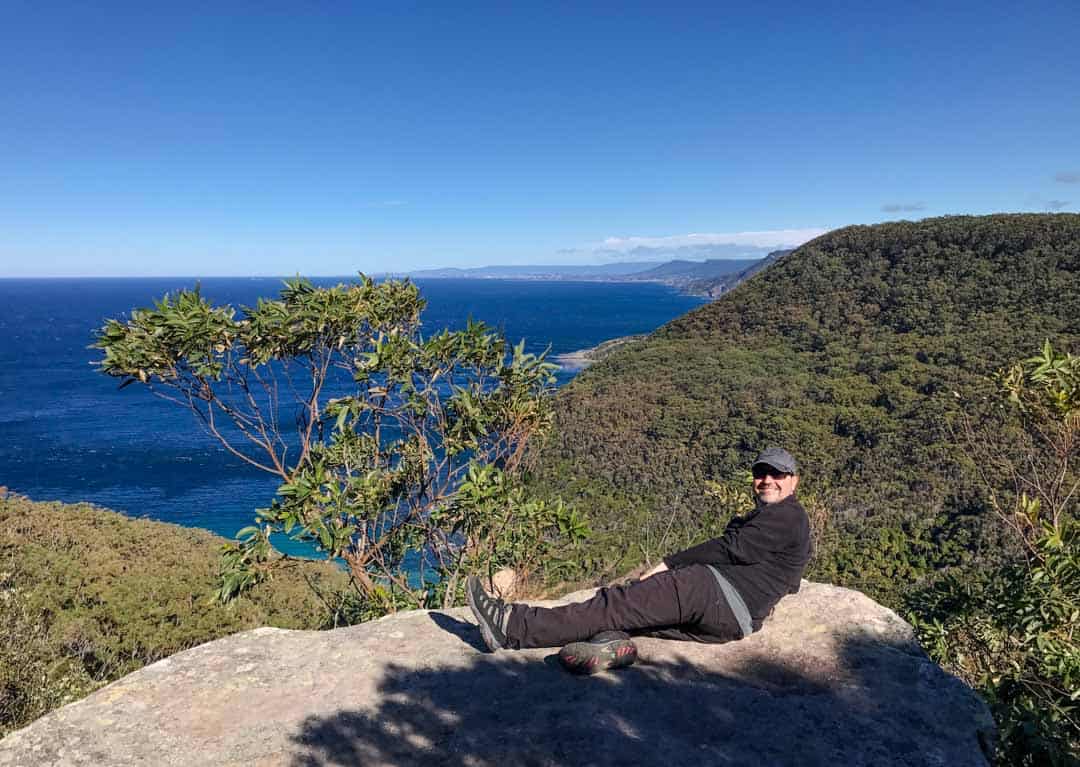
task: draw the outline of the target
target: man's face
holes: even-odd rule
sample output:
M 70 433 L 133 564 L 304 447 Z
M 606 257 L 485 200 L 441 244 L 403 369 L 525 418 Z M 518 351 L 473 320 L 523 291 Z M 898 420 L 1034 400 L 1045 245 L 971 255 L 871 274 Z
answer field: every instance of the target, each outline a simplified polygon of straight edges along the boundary
M 784 473 L 766 464 L 758 464 L 753 467 L 753 492 L 760 503 L 768 505 L 782 501 L 793 494 L 797 486 L 799 479 L 798 475 Z

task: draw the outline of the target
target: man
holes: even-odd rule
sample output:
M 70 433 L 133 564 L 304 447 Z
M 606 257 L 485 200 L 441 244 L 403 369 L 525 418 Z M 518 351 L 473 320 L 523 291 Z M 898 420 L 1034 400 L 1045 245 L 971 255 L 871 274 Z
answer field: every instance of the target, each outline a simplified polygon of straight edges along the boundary
M 812 551 L 808 516 L 794 495 L 799 481 L 797 462 L 786 449 L 768 448 L 751 465 L 756 508 L 746 516 L 733 519 L 720 537 L 668 556 L 636 582 L 602 589 L 586 602 L 551 608 L 506 603 L 487 594 L 476 577 L 468 579 L 466 596 L 490 650 L 561 646 L 568 643 L 559 657 L 569 669 L 586 673 L 632 663 L 637 654 L 626 632 L 667 638 L 719 643 L 743 638 L 756 630 L 782 596 L 797 592 Z

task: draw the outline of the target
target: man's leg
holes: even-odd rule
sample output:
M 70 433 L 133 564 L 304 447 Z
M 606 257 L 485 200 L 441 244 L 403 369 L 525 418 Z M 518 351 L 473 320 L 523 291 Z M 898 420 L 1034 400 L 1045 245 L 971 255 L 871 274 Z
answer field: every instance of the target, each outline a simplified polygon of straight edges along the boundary
M 697 565 L 659 573 L 643 580 L 626 585 L 606 588 L 585 602 L 553 608 L 532 607 L 524 604 L 513 604 L 506 628 L 507 645 L 511 648 L 554 647 L 589 638 L 603 631 L 613 630 L 709 641 L 727 641 L 742 637 L 737 622 L 711 572 L 704 566 Z

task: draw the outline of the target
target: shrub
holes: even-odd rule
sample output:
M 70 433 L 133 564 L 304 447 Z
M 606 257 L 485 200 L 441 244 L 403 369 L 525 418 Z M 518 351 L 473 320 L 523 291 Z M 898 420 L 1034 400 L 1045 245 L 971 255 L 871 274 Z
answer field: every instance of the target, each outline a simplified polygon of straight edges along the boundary
M 1044 534 L 1034 542 L 1043 559 L 1036 565 L 1018 564 L 980 575 L 948 575 L 910 597 L 911 618 L 924 648 L 934 659 L 977 689 L 989 702 L 999 728 L 1001 758 L 1010 765 L 1074 765 L 1080 757 L 1080 607 L 1080 526 L 1071 520 L 1063 522 L 1059 533 Z
M 347 587 L 347 576 L 330 564 L 297 561 L 275 573 L 273 587 L 265 583 L 227 608 L 215 600 L 223 539 L 204 531 L 133 518 L 86 505 L 31 502 L 17 497 L 0 498 L 0 735 L 23 725 L 55 707 L 74 700 L 142 666 L 212 639 L 264 625 L 295 629 L 317 629 L 341 624 L 341 594 Z
M 1014 765 L 1062 765 L 1080 762 L 1080 522 L 1078 515 L 1080 479 L 1075 466 L 1080 455 L 1080 358 L 1057 352 L 1047 342 L 1038 356 L 1016 363 L 996 376 L 1002 408 L 989 411 L 998 418 L 963 419 L 960 432 L 970 468 L 983 484 L 987 506 L 1012 533 L 1017 553 L 1013 561 L 1000 566 L 951 572 L 908 597 L 912 620 L 926 648 L 935 659 L 980 690 L 991 704 L 1001 733 L 1001 758 Z M 999 435 L 1009 433 L 1002 422 L 1016 416 L 1020 424 L 1011 443 L 1003 443 Z

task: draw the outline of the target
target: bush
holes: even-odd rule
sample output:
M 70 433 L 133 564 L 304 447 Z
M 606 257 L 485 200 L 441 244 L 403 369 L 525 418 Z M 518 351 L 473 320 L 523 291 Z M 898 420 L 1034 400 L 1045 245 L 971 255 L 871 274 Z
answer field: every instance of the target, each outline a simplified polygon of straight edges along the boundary
M 63 704 L 84 697 L 100 685 L 75 658 L 59 654 L 50 639 L 43 612 L 32 607 L 25 591 L 13 585 L 14 572 L 0 572 L 0 736 Z
M 1080 636 L 1080 526 L 1069 520 L 1059 534 L 1045 534 L 1036 541 L 1044 561 L 1034 566 L 1019 564 L 976 577 L 951 575 L 910 596 L 911 618 L 923 646 L 934 659 L 977 689 L 989 702 L 999 728 L 1001 757 L 1004 763 L 1022 765 L 1075 765 L 1080 757 Z
M 1080 763 L 1080 570 L 1080 524 L 1077 513 L 1080 478 L 1075 467 L 1080 456 L 1080 358 L 1056 352 L 1047 342 L 1038 356 L 1016 363 L 996 376 L 1002 408 L 988 411 L 997 418 L 962 419 L 961 434 L 971 466 L 984 487 L 986 506 L 1013 536 L 1014 560 L 1001 566 L 958 570 L 909 595 L 912 622 L 930 655 L 981 691 L 993 708 L 1001 736 L 1001 758 L 1013 765 L 1060 765 Z M 1012 441 L 1002 442 L 1003 421 L 1015 416 L 1020 425 Z
M 319 629 L 343 623 L 340 594 L 348 587 L 345 574 L 327 563 L 299 562 L 275 573 L 275 583 L 259 586 L 228 608 L 214 600 L 223 539 L 204 531 L 133 518 L 91 506 L 33 502 L 17 497 L 0 498 L 0 735 L 147 664 L 187 648 L 240 631 L 266 625 L 294 629 Z

